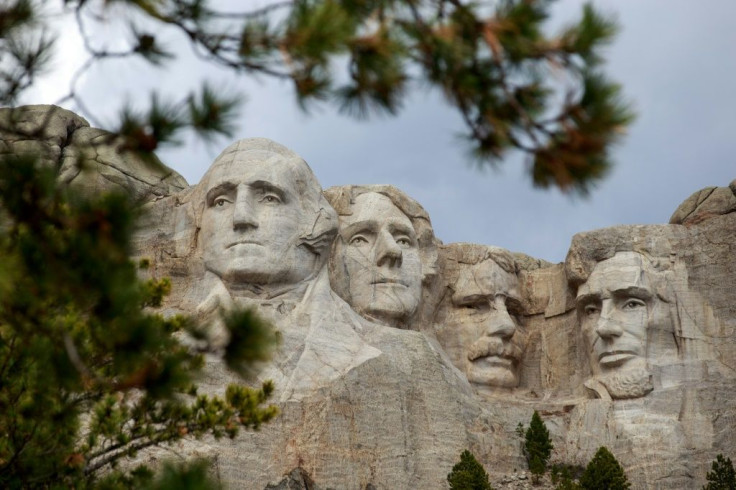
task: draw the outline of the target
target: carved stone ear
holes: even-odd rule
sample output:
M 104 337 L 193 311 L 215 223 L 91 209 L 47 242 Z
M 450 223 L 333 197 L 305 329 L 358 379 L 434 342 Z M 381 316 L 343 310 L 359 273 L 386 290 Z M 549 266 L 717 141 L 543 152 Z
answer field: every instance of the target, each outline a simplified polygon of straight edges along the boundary
M 316 218 L 305 231 L 301 238 L 303 244 L 309 248 L 312 252 L 321 257 L 325 258 L 329 255 L 330 249 L 338 230 L 338 225 L 337 214 L 324 197 L 320 195 L 319 202 L 320 207 L 316 214 Z

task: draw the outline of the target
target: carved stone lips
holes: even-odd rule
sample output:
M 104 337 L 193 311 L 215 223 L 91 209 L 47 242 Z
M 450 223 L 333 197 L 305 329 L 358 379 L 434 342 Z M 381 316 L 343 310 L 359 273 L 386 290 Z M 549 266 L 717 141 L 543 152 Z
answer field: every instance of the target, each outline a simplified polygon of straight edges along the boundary
M 614 366 L 622 363 L 638 355 L 636 353 L 631 351 L 618 350 L 616 351 L 610 351 L 601 353 L 598 358 L 600 364 L 606 366 Z
M 408 287 L 408 283 L 405 281 L 398 278 L 397 278 L 380 277 L 372 281 L 371 284 L 393 284 L 400 285 L 406 287 Z
M 245 240 L 238 240 L 227 245 L 227 249 L 231 248 L 238 245 L 263 245 L 259 242 L 254 240 L 247 240 L 243 239 Z
M 479 357 L 472 360 L 475 364 L 480 363 L 492 366 L 511 367 L 516 359 L 506 356 L 490 355 L 483 357 Z

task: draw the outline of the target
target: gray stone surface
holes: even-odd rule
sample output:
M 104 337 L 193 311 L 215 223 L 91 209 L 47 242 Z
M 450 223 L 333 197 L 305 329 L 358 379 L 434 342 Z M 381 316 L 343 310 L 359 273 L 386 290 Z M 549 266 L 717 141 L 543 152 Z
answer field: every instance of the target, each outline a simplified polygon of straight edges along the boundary
M 671 224 L 677 224 L 692 225 L 708 219 L 711 217 L 736 212 L 736 179 L 727 187 L 709 187 L 696 192 L 683 202 L 672 215 L 669 222 Z
M 89 127 L 88 122 L 76 114 L 56 106 L 36 105 L 12 109 L 0 108 L 0 154 L 25 154 L 39 157 L 41 164 L 56 169 L 59 181 L 80 192 L 90 195 L 112 190 L 128 192 L 134 199 L 144 202 L 181 191 L 189 185 L 178 173 L 164 165 L 153 155 L 146 159 L 124 149 L 120 140 L 112 138 L 109 132 Z

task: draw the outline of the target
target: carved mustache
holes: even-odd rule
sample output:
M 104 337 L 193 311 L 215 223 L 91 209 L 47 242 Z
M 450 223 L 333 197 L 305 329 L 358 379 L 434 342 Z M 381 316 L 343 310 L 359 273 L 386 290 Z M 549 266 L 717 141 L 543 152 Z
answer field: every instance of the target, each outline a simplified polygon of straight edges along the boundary
M 521 358 L 522 352 L 521 348 L 510 341 L 505 341 L 498 337 L 482 337 L 471 345 L 467 356 L 470 361 L 485 357 L 494 356 L 510 359 L 515 362 Z

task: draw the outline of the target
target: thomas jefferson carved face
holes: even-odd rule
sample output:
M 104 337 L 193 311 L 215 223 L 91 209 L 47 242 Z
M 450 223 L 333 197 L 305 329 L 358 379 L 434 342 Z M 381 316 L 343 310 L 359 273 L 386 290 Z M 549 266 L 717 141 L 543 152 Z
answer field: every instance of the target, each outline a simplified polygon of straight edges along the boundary
M 598 263 L 585 283 L 579 288 L 576 301 L 579 319 L 588 350 L 594 374 L 613 375 L 646 370 L 648 356 L 656 356 L 674 346 L 673 327 L 667 304 L 658 296 L 654 283 L 654 272 L 643 256 L 635 252 L 618 252 L 611 258 Z M 613 398 L 622 397 L 641 396 L 646 393 L 617 396 Z
M 301 244 L 300 235 L 306 226 L 314 221 L 314 217 L 307 216 L 301 204 L 302 197 L 294 165 L 299 164 L 264 149 L 231 153 L 219 158 L 208 173 L 204 211 L 202 216 L 200 235 L 205 267 L 230 284 L 294 284 L 304 279 L 314 271 L 317 256 Z
M 361 315 L 395 326 L 409 319 L 416 311 L 421 298 L 422 284 L 422 267 L 415 230 L 409 218 L 384 195 L 374 192 L 357 195 L 350 208 L 351 214 L 340 217 L 339 237 L 335 251 L 338 261 L 343 264 L 339 273 L 347 274 L 348 302 Z
M 448 335 L 455 337 L 463 368 L 470 382 L 482 390 L 488 387 L 499 387 L 512 388 L 518 386 L 518 370 L 524 347 L 525 337 L 519 326 L 518 316 L 521 312 L 517 275 L 504 271 L 494 260 L 488 259 L 460 271 L 451 300 L 453 306 L 448 314 L 446 330 Z

